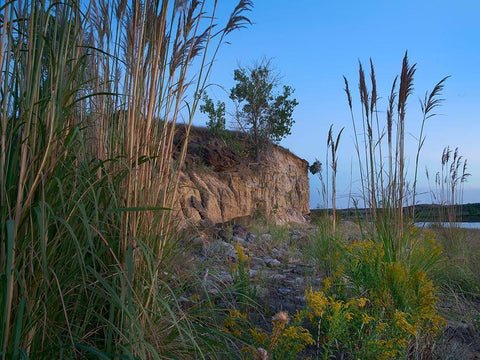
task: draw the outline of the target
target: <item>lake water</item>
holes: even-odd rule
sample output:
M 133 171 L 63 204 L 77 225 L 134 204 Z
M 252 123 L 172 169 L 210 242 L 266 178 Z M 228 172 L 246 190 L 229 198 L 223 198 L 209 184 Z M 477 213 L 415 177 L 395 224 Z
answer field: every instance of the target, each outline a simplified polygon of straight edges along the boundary
M 461 228 L 472 229 L 480 229 L 480 222 L 455 222 L 455 227 Z M 427 227 L 434 226 L 443 226 L 448 227 L 451 225 L 447 222 L 443 222 L 445 223 L 439 222 L 417 222 L 416 221 L 415 226 L 419 227 L 423 227 L 423 226 Z

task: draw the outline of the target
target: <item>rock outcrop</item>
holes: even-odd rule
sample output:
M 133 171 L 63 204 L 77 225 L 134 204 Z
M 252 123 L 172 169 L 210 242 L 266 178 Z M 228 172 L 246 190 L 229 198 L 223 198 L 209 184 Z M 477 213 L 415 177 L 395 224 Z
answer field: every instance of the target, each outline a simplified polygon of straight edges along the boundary
M 214 223 L 225 222 L 239 217 L 258 216 L 264 216 L 278 224 L 293 222 L 305 222 L 305 217 L 309 212 L 309 195 L 308 162 L 277 146 L 272 146 L 265 153 L 262 163 L 254 163 L 252 159 L 233 154 L 230 148 L 217 139 L 196 139 L 194 135 L 190 140 L 193 151 L 189 151 L 189 158 L 201 158 L 200 165 L 190 166 L 188 156 L 186 169 L 181 174 L 180 194 L 178 211 L 181 218 L 187 222 L 195 223 L 203 219 L 207 219 Z

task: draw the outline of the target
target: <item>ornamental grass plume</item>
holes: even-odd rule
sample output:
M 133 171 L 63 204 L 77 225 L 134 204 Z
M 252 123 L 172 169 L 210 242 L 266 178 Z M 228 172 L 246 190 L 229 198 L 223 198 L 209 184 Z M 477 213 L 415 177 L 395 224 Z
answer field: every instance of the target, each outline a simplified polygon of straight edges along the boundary
M 408 185 L 405 146 L 407 111 L 407 103 L 413 92 L 414 76 L 416 72 L 416 64 L 410 65 L 407 52 L 402 59 L 401 74 L 394 79 L 387 102 L 385 122 L 380 119 L 377 101 L 380 97 L 377 93 L 376 75 L 373 62 L 370 58 L 370 82 L 367 77 L 361 63 L 359 65 L 359 87 L 361 115 L 361 130 L 354 115 L 351 92 L 348 81 L 344 76 L 346 94 L 354 131 L 354 144 L 358 161 L 360 175 L 363 204 L 366 211 L 366 222 L 372 225 L 368 227 L 368 236 L 383 244 L 384 249 L 389 260 L 400 260 L 408 256 L 408 250 L 406 246 L 408 231 L 407 226 L 410 222 L 404 216 L 404 206 L 413 200 L 412 216 L 415 210 L 416 192 L 419 161 L 419 156 L 425 140 L 424 127 L 426 120 L 435 116 L 434 110 L 444 101 L 440 97 L 447 77 L 440 80 L 430 93 L 427 92 L 421 106 L 423 115 L 415 160 L 414 177 L 411 190 Z

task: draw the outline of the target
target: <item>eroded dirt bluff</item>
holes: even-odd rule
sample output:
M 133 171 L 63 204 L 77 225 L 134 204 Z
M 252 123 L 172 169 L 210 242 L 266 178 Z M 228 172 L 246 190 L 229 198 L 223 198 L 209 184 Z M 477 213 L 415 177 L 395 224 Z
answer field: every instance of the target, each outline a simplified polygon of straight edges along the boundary
M 296 156 L 284 148 L 272 145 L 264 151 L 261 162 L 255 163 L 251 144 L 238 133 L 229 132 L 225 138 L 213 137 L 207 130 L 194 128 L 190 137 L 188 154 L 185 167 L 181 174 L 180 185 L 180 196 L 176 211 L 183 223 L 195 223 L 207 219 L 214 223 L 225 222 L 236 218 L 262 215 L 278 224 L 292 222 L 302 223 L 309 212 L 309 195 L 308 162 Z M 181 144 L 183 133 L 180 129 L 176 136 L 176 143 Z

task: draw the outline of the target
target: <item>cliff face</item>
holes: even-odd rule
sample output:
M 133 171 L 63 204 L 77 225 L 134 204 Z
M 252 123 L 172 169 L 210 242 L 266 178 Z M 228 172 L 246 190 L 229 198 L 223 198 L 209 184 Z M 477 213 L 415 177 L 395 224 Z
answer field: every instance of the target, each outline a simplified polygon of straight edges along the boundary
M 262 215 L 279 224 L 290 222 L 305 222 L 305 215 L 309 213 L 309 195 L 308 162 L 277 146 L 273 146 L 266 152 L 260 164 L 255 163 L 248 157 L 238 155 L 221 141 L 191 136 L 190 147 L 186 168 L 181 175 L 180 195 L 178 212 L 183 221 L 194 223 L 204 219 L 208 219 L 215 223 L 228 221 L 240 217 Z M 201 166 L 189 166 L 193 159 L 201 158 Z

